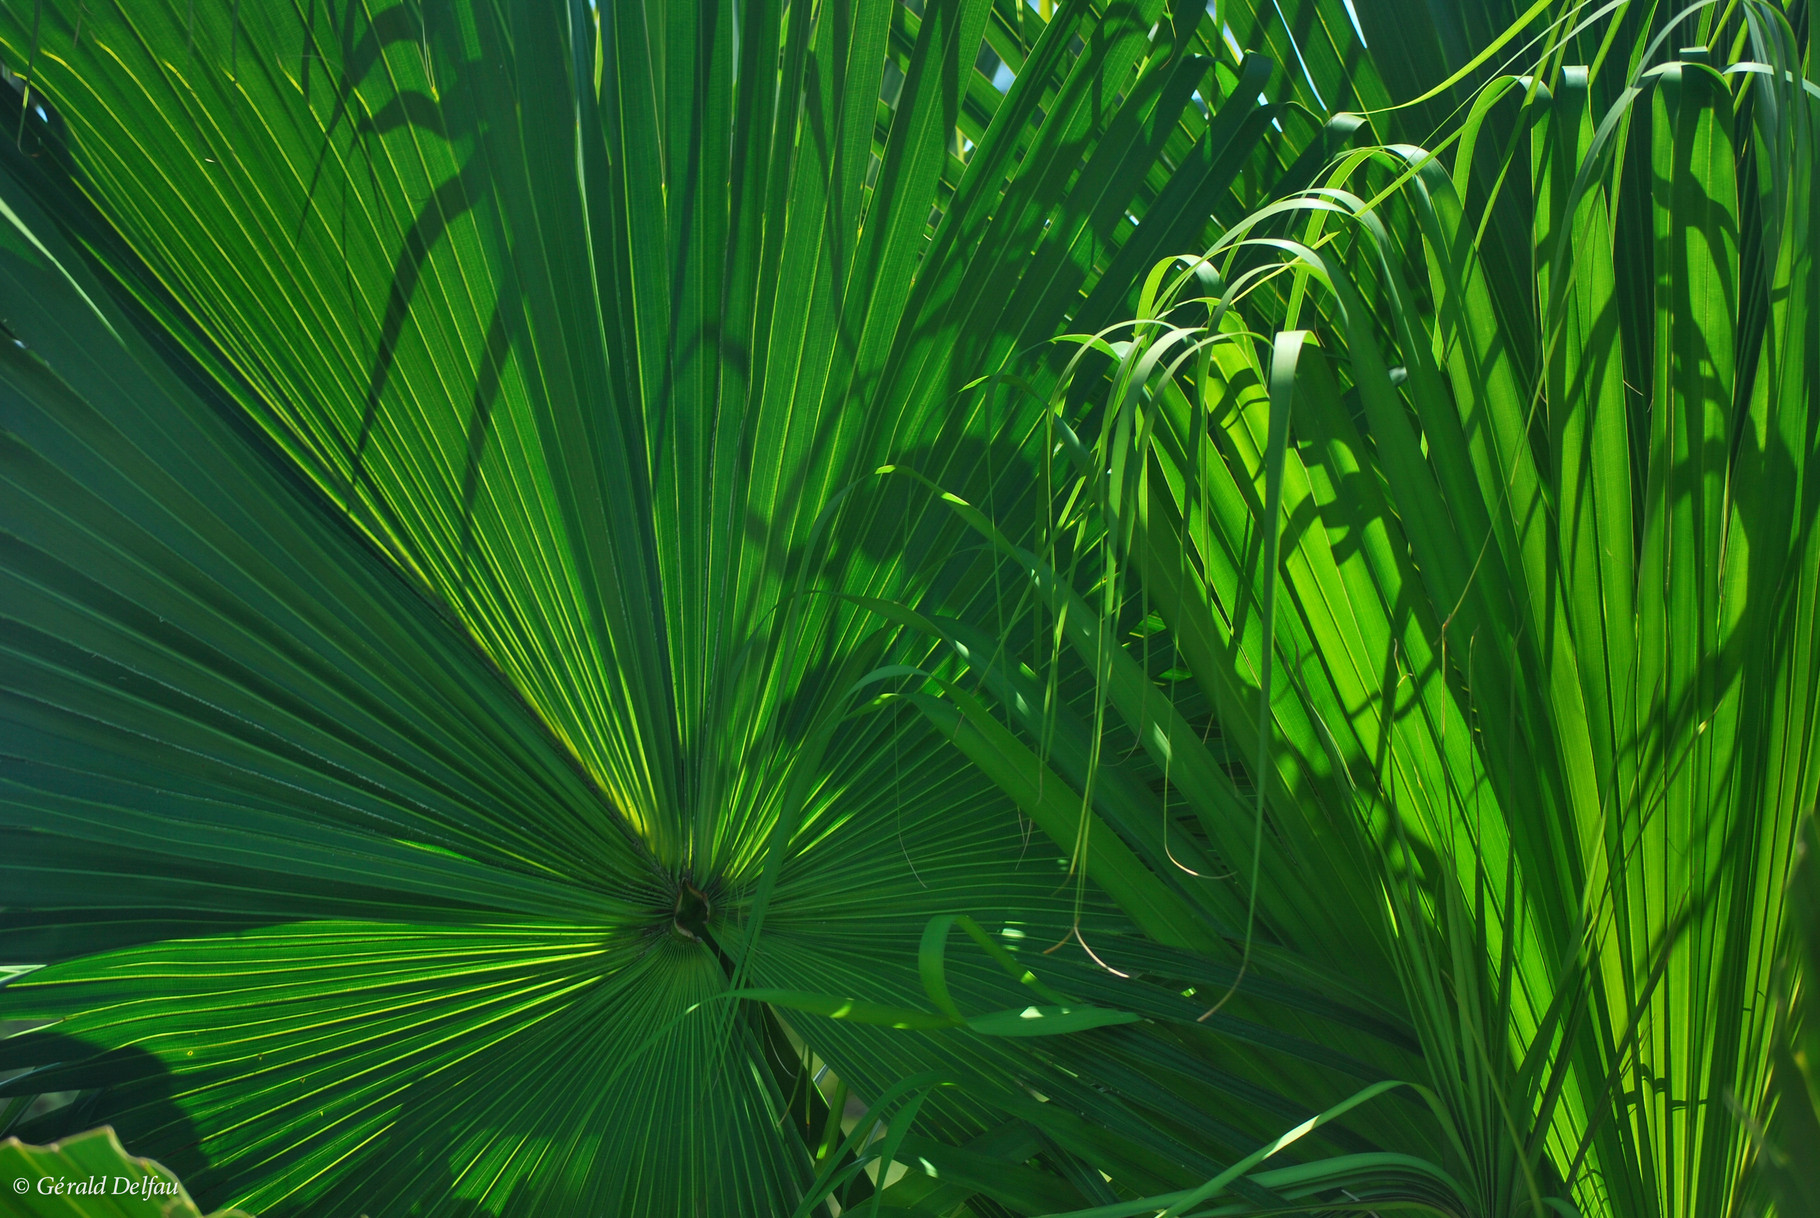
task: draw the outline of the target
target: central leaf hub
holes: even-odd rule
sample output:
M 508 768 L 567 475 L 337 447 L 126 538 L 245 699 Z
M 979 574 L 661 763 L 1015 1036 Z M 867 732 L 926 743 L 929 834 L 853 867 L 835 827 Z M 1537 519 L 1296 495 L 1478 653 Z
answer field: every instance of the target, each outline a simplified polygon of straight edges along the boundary
M 695 941 L 705 941 L 707 934 L 707 925 L 713 913 L 712 903 L 708 896 L 685 879 L 678 888 L 673 915 L 673 926 L 675 933 Z

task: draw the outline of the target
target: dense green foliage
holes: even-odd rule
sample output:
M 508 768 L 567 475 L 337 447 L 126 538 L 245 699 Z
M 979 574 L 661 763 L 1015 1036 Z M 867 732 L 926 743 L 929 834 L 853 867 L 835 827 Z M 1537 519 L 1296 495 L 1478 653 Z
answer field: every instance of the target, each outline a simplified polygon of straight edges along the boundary
M 769 4 L 3 0 L 0 31 L 14 130 L 0 161 L 0 789 L 0 1018 L 39 1025 L 0 1044 L 0 1094 L 80 1093 L 18 1131 L 40 1141 L 105 1121 L 212 1204 L 299 1215 L 1186 1214 L 1417 1207 L 1447 1215 L 1760 1213 L 1783 1182 L 1753 1157 L 1800 1134 L 1781 1033 L 1800 1030 L 1801 965 L 1778 971 L 1797 820 L 1820 784 L 1820 499 L 1814 98 L 1806 5 L 1584 6 L 1327 0 Z

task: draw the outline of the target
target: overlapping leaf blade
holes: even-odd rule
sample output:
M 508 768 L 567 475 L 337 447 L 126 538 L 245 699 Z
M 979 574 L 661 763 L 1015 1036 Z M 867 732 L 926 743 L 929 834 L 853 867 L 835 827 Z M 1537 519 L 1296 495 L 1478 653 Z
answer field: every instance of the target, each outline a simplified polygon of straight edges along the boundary
M 1596 116 L 1584 68 L 1523 82 L 1535 290 L 1501 299 L 1492 247 L 1512 241 L 1464 201 L 1467 139 L 1454 171 L 1407 145 L 1347 157 L 1323 194 L 1295 204 L 1297 240 L 1267 247 L 1293 271 L 1294 292 L 1248 291 L 1238 308 L 1267 329 L 1318 322 L 1336 357 L 1302 356 L 1289 451 L 1271 445 L 1283 408 L 1262 385 L 1282 370 L 1253 351 L 1234 313 L 1214 332 L 1177 327 L 1198 292 L 1246 281 L 1167 267 L 1174 289 L 1133 327 L 1081 477 L 1112 514 L 1139 496 L 1129 553 L 1096 557 L 1090 571 L 1144 595 L 1237 756 L 1263 749 L 1270 841 L 1258 863 L 1257 934 L 1318 956 L 1339 946 L 1369 959 L 1370 941 L 1318 926 L 1273 864 L 1322 854 L 1337 865 L 1321 894 L 1389 907 L 1390 952 L 1443 1114 L 1434 1163 L 1456 1167 L 1478 1210 L 1510 1213 L 1571 1195 L 1585 1213 L 1720 1213 L 1742 1204 L 1753 1143 L 1736 1116 L 1764 1102 L 1771 1022 L 1767 993 L 1795 822 L 1815 790 L 1813 716 L 1791 709 L 1812 685 L 1811 401 L 1811 141 L 1790 153 L 1812 123 L 1814 88 L 1746 63 L 1717 73 L 1693 50 L 1685 62 L 1651 67 Z M 1625 315 L 1616 280 L 1638 216 L 1618 208 L 1638 192 L 1655 281 L 1648 315 Z M 1213 252 L 1217 271 L 1232 276 L 1266 254 L 1232 236 Z M 1265 648 L 1286 684 L 1268 686 L 1269 730 L 1255 732 Z M 1769 58 L 1778 15 L 1754 5 L 1751 45 Z M 1635 184 L 1625 140 L 1649 142 L 1652 174 Z M 1274 583 L 1290 608 L 1267 639 L 1261 613 Z M 1235 805 L 1201 799 L 1233 839 L 1246 827 Z M 1334 832 L 1366 835 L 1358 853 L 1303 845 Z M 1285 462 L 1281 521 L 1267 506 L 1273 460 Z M 1262 536 L 1287 532 L 1281 568 L 1266 569 Z
M 937 645 L 877 612 L 887 602 L 1020 630 L 1018 600 L 930 485 L 1028 529 L 1040 413 L 1016 395 L 963 393 L 968 380 L 1128 292 L 1103 274 L 1182 156 L 1200 156 L 1198 196 L 1168 200 L 1146 241 L 1202 231 L 1193 207 L 1275 157 L 1257 71 L 1184 54 L 1208 29 L 1199 9 L 1173 40 L 1160 3 L 1068 8 L 1026 42 L 1024 70 L 964 160 L 952 135 L 985 79 L 970 71 L 992 7 L 978 0 L 923 9 L 524 5 L 117 5 L 0 13 L 0 54 L 49 106 L 10 155 L 8 425 L 9 829 L 9 916 L 21 958 L 49 964 L 6 989 L 9 1017 L 60 1022 L 8 1043 L 13 1092 L 68 1084 L 86 1097 L 51 1123 L 110 1118 L 216 1195 L 284 1213 L 359 1203 L 377 1213 L 445 1200 L 487 1212 L 786 1212 L 811 1174 L 818 1096 L 794 1123 L 802 1040 L 864 1095 L 939 1066 L 959 1082 L 924 1107 L 927 1133 L 963 1145 L 1013 1111 L 1086 1160 L 1182 1188 L 1221 1163 L 1129 1106 L 1157 1101 L 1141 1076 L 1077 1079 L 1108 1030 L 1019 1042 L 960 1031 L 927 1037 L 719 1002 L 728 982 L 917 1003 L 916 943 L 929 917 L 966 911 L 1045 946 L 1075 925 L 1095 939 L 1129 925 L 1109 904 L 1066 883 L 1067 828 L 1031 841 L 988 777 L 903 699 L 868 705 Z M 1018 995 L 988 960 L 957 963 L 953 996 L 980 1020 Z M 1221 1136 L 1234 1149 L 1292 1105 L 1233 1077 L 1232 1093 L 1266 1105 Z M 887 459 L 922 471 L 927 483 L 873 474 Z M 1103 1186 L 1075 1157 L 1085 1201 Z M 888 58 L 902 86 L 880 107 Z M 684 923 L 696 899 L 710 942 Z

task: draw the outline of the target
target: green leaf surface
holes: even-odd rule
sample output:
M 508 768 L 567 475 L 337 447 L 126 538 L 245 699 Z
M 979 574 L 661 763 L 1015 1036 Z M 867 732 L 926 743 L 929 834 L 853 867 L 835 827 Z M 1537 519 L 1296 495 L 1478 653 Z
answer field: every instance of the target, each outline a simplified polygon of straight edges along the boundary
M 917 1134 L 961 1146 L 1003 1122 L 1004 1079 L 1027 1078 L 1088 1144 L 1105 1128 L 1152 1179 L 1189 1180 L 1211 1162 L 1069 1065 L 1110 1033 L 1153 1034 L 1116 998 L 1034 994 L 1006 961 L 1072 935 L 1084 944 L 1140 935 L 1218 953 L 1202 909 L 1104 837 L 1080 884 L 1067 881 L 1072 829 L 1032 840 L 1008 788 L 1045 772 L 1024 742 L 990 773 L 915 701 L 945 645 L 905 617 L 1020 631 L 1020 595 L 928 486 L 941 486 L 1032 537 L 1044 414 L 1035 401 L 966 388 L 1059 333 L 1073 314 L 1125 300 L 1148 252 L 1192 235 L 1282 167 L 1261 58 L 1233 73 L 1201 9 L 1074 3 L 1050 20 L 982 0 L 903 6 L 261 3 L 82 4 L 0 8 L 15 137 L 0 154 L 0 463 L 0 869 L 9 960 L 37 966 L 0 990 L 0 1015 L 34 1026 L 0 1044 L 5 1094 L 80 1093 L 27 1132 L 104 1119 L 182 1172 L 201 1197 L 279 1214 L 408 1211 L 789 1213 L 814 1182 L 830 1104 L 810 1078 L 821 1065 L 865 1098 L 938 1067 L 965 1081 L 921 1106 Z M 938 917 L 967 917 L 996 951 L 951 953 L 940 971 L 951 1014 L 926 1034 L 885 1026 L 923 1010 L 922 930 Z M 1007 95 L 973 68 L 987 34 L 1019 60 Z M 1146 798 L 1129 784 L 1110 811 L 1129 832 Z M 846 1019 L 816 1016 L 827 994 L 854 997 Z M 1169 193 L 1170 174 L 1191 157 L 1195 192 Z
M 0 992 L 0 1098 L 76 1093 L 20 1129 L 40 1141 L 108 1121 L 214 1204 L 285 1215 L 761 1214 L 1387 1210 L 1694 1218 L 1749 1212 L 1754 1131 L 1797 1136 L 1769 1101 L 1786 864 L 1820 781 L 1813 169 L 1810 24 L 1801 6 L 1403 5 L 1390 0 L 774 2 L 4 0 L 0 12 Z
M 23 1218 L 204 1218 L 177 1178 L 152 1160 L 128 1156 L 111 1128 L 102 1127 L 47 1146 L 29 1146 L 12 1137 L 0 1143 L 0 1177 L 6 1178 L 4 1202 L 8 1214 Z M 243 1210 L 214 1211 L 208 1218 L 251 1218 Z

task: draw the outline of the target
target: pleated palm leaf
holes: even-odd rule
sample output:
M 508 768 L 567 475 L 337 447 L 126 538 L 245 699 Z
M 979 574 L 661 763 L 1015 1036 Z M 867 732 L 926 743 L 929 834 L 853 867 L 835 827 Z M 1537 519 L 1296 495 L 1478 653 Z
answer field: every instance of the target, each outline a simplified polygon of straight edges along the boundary
M 1806 38 L 1760 3 L 1721 13 L 1435 4 L 1423 23 L 1395 4 L 852 6 L 10 4 L 0 12 L 0 57 L 21 97 L 0 183 L 4 434 L 4 906 L 7 1018 L 55 1022 L 0 1047 L 6 1094 L 77 1089 L 83 1098 L 23 1131 L 39 1140 L 101 1121 L 182 1173 L 201 1202 L 287 1213 L 786 1213 L 855 1202 L 896 1158 L 917 1168 L 877 1199 L 918 1214 L 1211 1212 L 1415 1204 L 1446 1213 L 1718 1213 L 1756 1200 L 1740 1183 L 1767 1105 L 1770 970 L 1794 816 L 1813 796 L 1812 124 L 1797 78 Z M 1146 321 L 1106 332 L 1114 394 L 1094 413 L 1094 364 L 1063 377 L 1058 332 L 1096 332 L 1135 311 Z M 1414 140 L 1350 155 L 1316 195 L 1239 218 L 1310 183 L 1348 136 Z M 1541 71 L 1465 95 L 1496 63 L 1507 56 Z M 1219 239 L 1211 262 L 1151 265 Z
M 968 1201 L 1037 1213 L 1202 1180 L 1366 1074 L 1350 1045 L 1407 1062 L 1411 1040 L 1393 1012 L 1285 966 L 1247 1012 L 1200 1024 L 1188 989 L 1228 984 L 1236 961 L 1151 836 L 1094 842 L 1089 889 L 1069 881 L 1083 813 L 1059 783 L 1001 791 L 941 621 L 1016 632 L 1025 583 L 935 489 L 1036 537 L 1045 412 L 967 385 L 1012 364 L 1041 397 L 1058 372 L 1044 341 L 1121 315 L 1156 257 L 1202 244 L 1252 202 L 1303 184 L 1331 151 L 1326 109 L 1385 101 L 1342 5 L 1261 7 L 1262 16 L 1140 3 L 849 5 L 74 3 L 6 0 L 0 47 L 12 92 L 0 214 L 0 615 L 0 918 L 11 979 L 0 1017 L 43 1025 L 0 1046 L 4 1095 L 77 1090 L 81 1098 L 18 1131 L 36 1142 L 101 1122 L 179 1173 L 202 1204 L 277 1213 L 771 1214 L 864 1196 L 882 1153 L 928 1168 L 895 1196 L 934 1214 Z M 1117 988 L 1074 948 L 1026 971 L 1012 951 L 1120 939 L 1159 981 Z M 893 1119 L 881 1153 L 842 1128 L 848 1090 Z
M 1424 1061 L 1400 1094 L 1369 1096 L 1380 1144 L 1421 1160 L 1311 1164 L 1279 1177 L 1345 1187 L 1348 1205 L 1420 1204 L 1471 1214 L 1714 1215 L 1762 1211 L 1750 1164 L 1772 1110 L 1776 957 L 1798 818 L 1816 801 L 1820 682 L 1820 483 L 1815 482 L 1820 286 L 1813 277 L 1817 87 L 1803 76 L 1810 48 L 1780 10 L 1756 2 L 1731 11 L 1576 30 L 1573 9 L 1537 27 L 1536 74 L 1490 80 L 1431 151 L 1395 144 L 1348 153 L 1314 191 L 1235 225 L 1205 256 L 1159 263 L 1135 320 L 1100 332 L 1054 399 L 1058 459 L 1072 468 L 1044 546 L 1002 545 L 1065 628 L 1052 671 L 1094 674 L 1105 719 L 1082 733 L 1129 741 L 1169 776 L 1170 824 L 1220 864 L 1202 884 L 1262 967 L 1288 955 L 1395 1008 L 1411 1022 Z M 1431 1153 L 1394 1125 L 1419 1096 L 1436 1119 Z M 1150 1199 L 1171 1213 L 1219 1213 L 1204 1190 Z M 1093 781 L 1105 800 L 1121 798 L 1120 759 L 1105 759 Z

